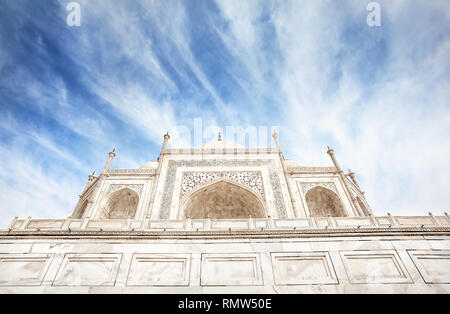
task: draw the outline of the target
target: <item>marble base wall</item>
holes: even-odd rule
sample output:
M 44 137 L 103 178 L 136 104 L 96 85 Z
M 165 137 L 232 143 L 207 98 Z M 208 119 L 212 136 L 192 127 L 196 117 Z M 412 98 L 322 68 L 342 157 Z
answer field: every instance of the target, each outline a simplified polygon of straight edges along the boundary
M 0 293 L 229 293 L 237 294 L 242 293 L 450 293 L 450 238 L 446 236 L 413 236 L 393 235 L 386 236 L 262 239 L 192 239 L 188 240 L 154 239 L 115 239 L 111 240 L 95 239 L 0 239 Z

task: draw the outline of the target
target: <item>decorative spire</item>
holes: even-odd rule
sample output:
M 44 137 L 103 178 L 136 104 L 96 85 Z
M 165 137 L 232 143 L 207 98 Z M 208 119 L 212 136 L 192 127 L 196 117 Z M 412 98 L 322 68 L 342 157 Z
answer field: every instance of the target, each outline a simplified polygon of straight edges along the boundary
M 338 164 L 334 154 L 334 150 L 328 146 L 327 147 L 328 149 L 327 153 L 331 158 L 334 165 L 338 172 L 344 173 L 343 172 L 340 167 L 339 164 Z
M 348 169 L 348 173 L 347 176 L 349 176 L 353 182 L 361 192 L 362 193 L 363 193 L 360 188 L 357 182 L 355 175 L 354 171 L 353 173 L 350 169 Z
M 103 172 L 106 172 L 108 169 L 113 158 L 116 157 L 115 149 L 114 147 L 113 151 L 109 152 L 108 157 L 108 159 L 103 170 Z
M 218 141 L 222 141 L 222 134 L 220 130 L 218 133 Z
M 95 178 L 95 171 L 92 171 L 94 172 L 90 175 L 89 175 L 88 179 L 88 183 L 91 183 Z
M 327 154 L 331 155 L 330 156 L 334 155 L 334 150 L 328 146 L 327 147 L 328 149 Z
M 160 156 L 166 151 L 168 142 L 170 138 L 169 132 L 168 131 L 165 135 L 164 133 L 164 140 L 160 155 Z M 158 156 L 158 160 L 160 159 Z
M 274 131 L 272 136 L 275 142 L 276 146 L 276 148 L 280 151 L 281 151 L 279 143 L 279 134 L 275 131 Z
M 96 177 L 95 176 L 95 170 L 93 173 L 88 176 L 88 180 L 82 193 L 80 196 L 81 197 L 89 187 Z
M 279 134 L 275 131 L 274 130 L 272 137 L 276 140 L 278 140 Z

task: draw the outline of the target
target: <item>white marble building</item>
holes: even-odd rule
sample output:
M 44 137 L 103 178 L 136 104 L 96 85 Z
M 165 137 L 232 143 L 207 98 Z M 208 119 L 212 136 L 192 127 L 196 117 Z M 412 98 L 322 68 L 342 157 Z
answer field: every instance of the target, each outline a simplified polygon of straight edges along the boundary
M 166 133 L 161 153 L 157 161 L 146 163 L 138 169 L 114 169 L 109 167 L 116 153 L 112 151 L 102 172 L 97 178 L 91 174 L 72 216 L 66 219 L 13 219 L 7 230 L 0 231 L 0 293 L 24 292 L 37 293 L 67 292 L 86 293 L 304 293 L 450 293 L 450 219 L 446 213 L 442 216 L 374 216 L 353 173 L 344 174 L 337 162 L 332 149 L 328 149 L 333 167 L 305 167 L 284 158 L 278 143 L 278 135 L 274 133 L 275 148 L 246 148 L 236 144 L 218 140 L 193 149 L 166 148 L 170 137 Z

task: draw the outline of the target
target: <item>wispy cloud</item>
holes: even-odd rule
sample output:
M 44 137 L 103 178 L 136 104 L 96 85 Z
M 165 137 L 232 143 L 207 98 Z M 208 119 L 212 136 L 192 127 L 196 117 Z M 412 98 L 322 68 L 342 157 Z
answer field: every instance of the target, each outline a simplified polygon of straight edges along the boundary
M 375 212 L 380 215 L 388 210 L 395 214 L 425 214 L 430 210 L 439 212 L 447 207 L 450 201 L 448 180 L 450 151 L 446 144 L 450 134 L 449 87 L 450 59 L 450 10 L 446 0 L 424 1 L 417 0 L 381 1 L 382 27 L 371 28 L 366 25 L 366 3 L 359 1 L 232 1 L 81 1 L 82 23 L 80 28 L 70 28 L 65 23 L 65 0 L 40 2 L 18 0 L 0 2 L 0 103 L 1 107 L 0 154 L 5 166 L 0 175 L 0 224 L 4 225 L 15 214 L 51 217 L 70 214 L 89 172 L 102 166 L 109 150 L 114 147 L 119 151 L 113 166 L 134 167 L 157 157 L 164 132 L 181 125 L 193 128 L 193 118 L 202 117 L 203 125 L 280 126 L 281 143 L 287 157 L 308 165 L 330 165 L 325 146 L 332 145 L 341 164 L 356 172 Z M 183 134 L 175 134 L 171 140 L 172 146 L 191 146 L 193 139 Z

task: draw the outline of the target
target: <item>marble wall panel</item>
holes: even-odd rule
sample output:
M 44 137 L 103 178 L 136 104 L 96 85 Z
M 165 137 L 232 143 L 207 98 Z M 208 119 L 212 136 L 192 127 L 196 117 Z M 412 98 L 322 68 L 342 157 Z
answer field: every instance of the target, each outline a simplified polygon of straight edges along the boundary
M 434 283 L 439 284 L 450 284 L 450 251 L 433 251 L 408 251 L 416 266 L 419 271 L 425 282 L 430 284 Z
M 127 285 L 132 286 L 188 286 L 189 282 L 191 255 L 189 254 L 133 254 L 133 256 L 128 276 Z
M 387 284 L 392 283 L 407 283 L 412 282 L 411 278 L 396 251 L 395 250 L 375 251 L 341 251 L 340 254 L 344 265 L 351 283 L 383 283 Z
M 60 286 L 114 286 L 122 256 L 122 254 L 75 254 L 69 253 L 64 255 L 64 259 L 60 267 L 53 285 Z
M 249 286 L 262 285 L 263 283 L 260 258 L 259 254 L 253 253 L 247 253 L 243 254 L 202 254 L 201 275 L 201 286 L 228 286 L 232 285 L 239 286 Z
M 337 284 L 338 282 L 332 262 L 327 252 L 301 252 L 297 253 L 272 253 L 272 262 L 276 285 L 294 285 L 317 284 Z
M 285 220 L 277 219 L 279 220 L 274 220 L 274 223 L 276 228 L 285 229 L 300 228 L 307 228 L 311 227 L 311 224 L 309 219 L 297 219 Z
M 52 258 L 52 254 L 0 254 L 0 286 L 39 286 L 43 280 Z

